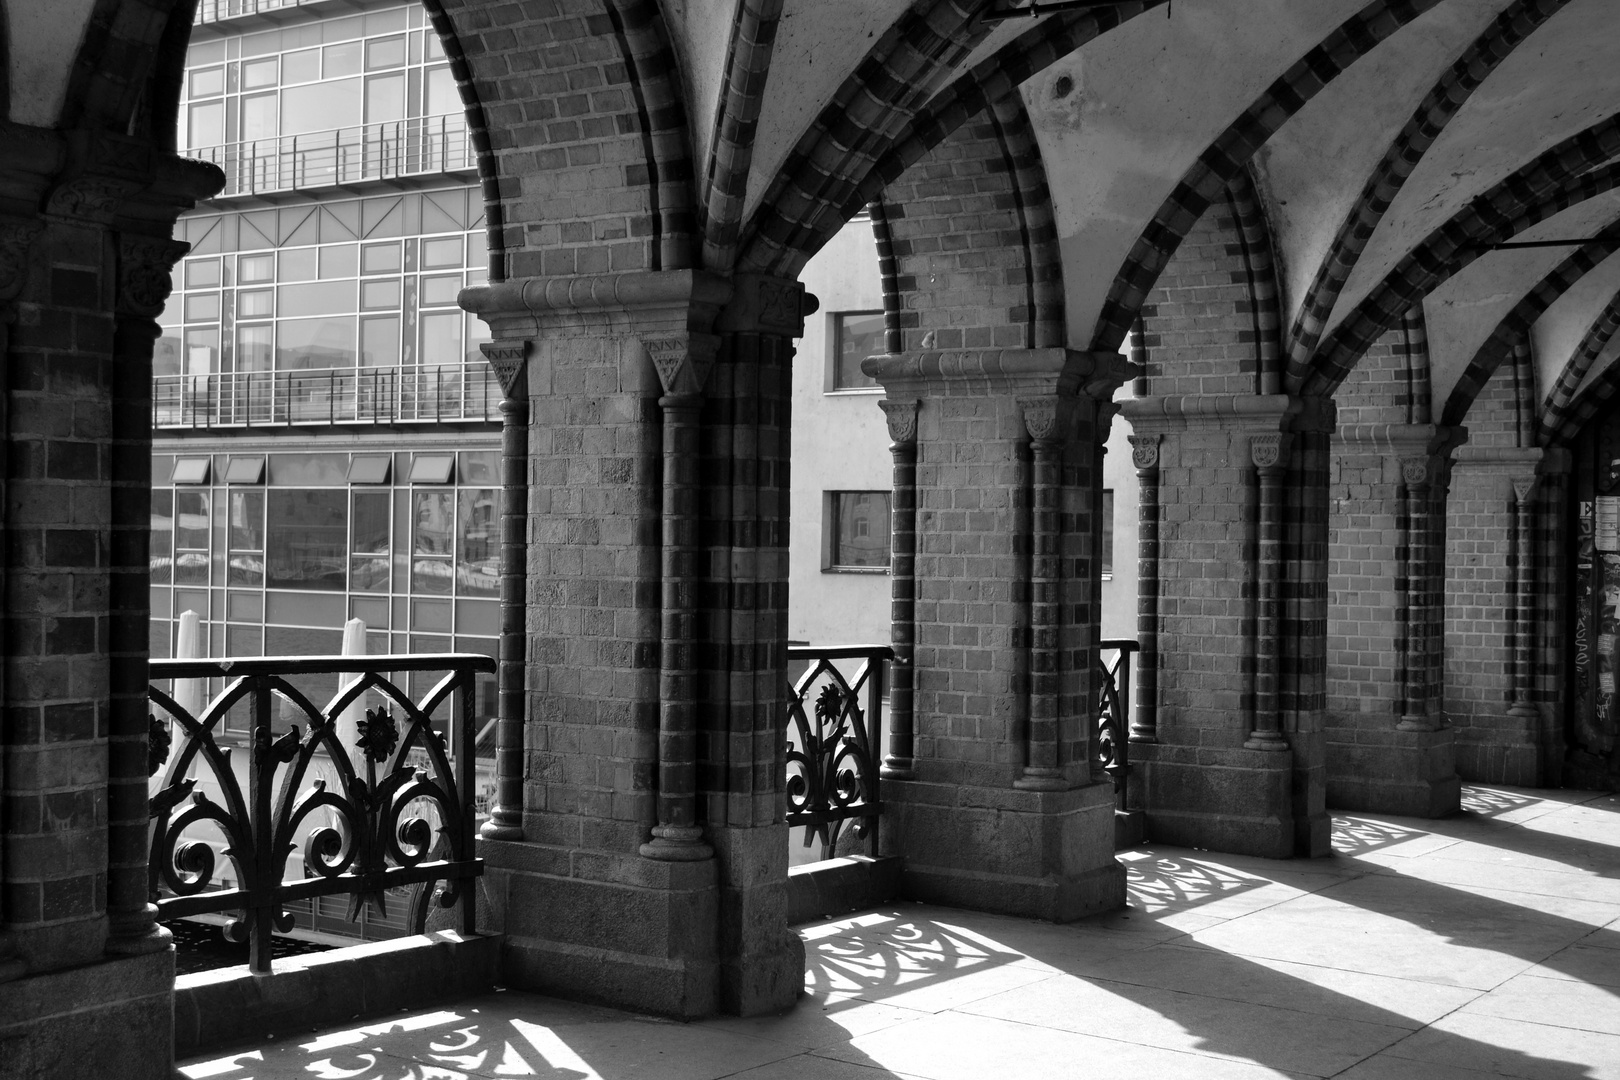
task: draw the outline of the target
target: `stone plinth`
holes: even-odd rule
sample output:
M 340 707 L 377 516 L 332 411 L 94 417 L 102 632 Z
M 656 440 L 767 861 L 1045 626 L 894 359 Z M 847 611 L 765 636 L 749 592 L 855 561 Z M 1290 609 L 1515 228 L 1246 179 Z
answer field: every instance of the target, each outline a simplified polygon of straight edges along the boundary
M 1272 858 L 1289 858 L 1297 852 L 1293 786 L 1295 766 L 1293 753 L 1161 744 L 1133 744 L 1131 751 L 1133 772 L 1128 794 L 1132 807 L 1144 811 L 1146 836 L 1154 842 Z
M 170 949 L 24 977 L 0 984 L 0 1080 L 83 1080 L 90 1077 L 116 1077 L 120 1080 L 167 1080 L 172 1074 L 174 995 L 174 952 Z
M 1334 713 L 1327 716 L 1326 740 L 1329 804 L 1337 809 L 1434 818 L 1456 813 L 1460 806 L 1461 781 L 1457 771 L 1457 747 L 1453 729 L 1425 730 L 1403 730 L 1391 724 L 1387 715 Z

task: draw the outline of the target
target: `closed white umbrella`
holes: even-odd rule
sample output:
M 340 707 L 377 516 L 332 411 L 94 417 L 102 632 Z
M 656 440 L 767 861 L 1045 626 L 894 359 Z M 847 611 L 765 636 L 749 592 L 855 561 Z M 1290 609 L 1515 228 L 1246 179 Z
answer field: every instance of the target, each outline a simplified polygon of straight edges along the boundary
M 365 718 L 367 694 L 362 694 L 339 715 L 336 727 L 339 740 L 347 750 L 358 774 L 363 776 L 363 758 L 356 746 L 359 733 L 359 722 Z M 361 619 L 352 617 L 345 623 L 342 653 L 345 657 L 362 657 L 367 655 L 366 623 Z M 354 684 L 362 677 L 360 673 L 340 675 L 339 692 Z

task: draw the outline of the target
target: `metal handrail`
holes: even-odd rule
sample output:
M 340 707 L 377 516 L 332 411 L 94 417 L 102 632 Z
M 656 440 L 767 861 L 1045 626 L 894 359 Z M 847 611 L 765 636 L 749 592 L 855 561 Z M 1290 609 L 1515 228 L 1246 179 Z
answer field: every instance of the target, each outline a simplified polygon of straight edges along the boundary
M 226 183 L 219 195 L 226 196 L 300 190 L 417 175 L 427 175 L 476 169 L 476 155 L 464 114 L 441 114 L 214 145 L 186 149 L 187 156 L 217 164 L 226 175 Z
M 805 847 L 820 840 L 823 859 L 835 856 L 843 828 L 853 821 L 855 837 L 866 840 L 871 854 L 876 854 L 876 823 L 882 812 L 879 769 L 882 760 L 881 741 L 885 664 L 894 659 L 894 649 L 877 644 L 828 647 L 790 646 L 788 660 L 807 662 L 807 669 L 790 688 L 786 766 L 788 806 L 786 821 L 790 827 L 803 826 Z M 848 676 L 834 661 L 862 661 L 853 674 Z
M 152 424 L 156 428 L 188 428 L 199 429 L 414 422 L 441 423 L 498 419 L 501 394 L 497 377 L 487 362 L 400 367 L 337 368 L 154 376 Z
M 153 682 L 226 679 L 224 688 L 195 712 L 176 698 L 192 699 L 178 684 L 171 693 L 151 684 L 147 692 L 152 709 L 150 773 L 162 775 L 150 797 L 149 893 L 161 919 L 222 912 L 238 913 L 224 930 L 229 939 L 249 942 L 249 969 L 263 974 L 271 969 L 271 933 L 293 928 L 288 902 L 326 895 L 351 895 L 351 920 L 365 902 L 382 909 L 385 890 L 401 885 L 443 882 L 439 905 L 459 908 L 461 929 L 474 932 L 476 891 L 464 884 L 484 869 L 474 854 L 475 798 L 474 675 L 495 671 L 495 660 L 477 653 L 188 660 L 153 660 L 148 671 Z M 232 746 L 221 744 L 226 714 L 245 704 L 250 714 L 246 792 L 231 763 Z M 288 680 L 295 675 L 356 675 L 324 706 L 317 706 Z M 384 672 L 447 672 L 426 694 L 415 701 Z M 307 719 L 307 732 L 294 722 L 276 731 L 273 696 Z M 222 881 L 210 833 L 224 836 L 223 854 L 234 867 L 234 882 Z M 449 701 L 448 739 L 435 728 L 432 714 Z M 289 855 L 302 848 L 304 874 L 288 878 Z M 365 717 L 346 732 L 345 718 L 362 709 Z M 383 704 L 367 710 L 368 694 Z

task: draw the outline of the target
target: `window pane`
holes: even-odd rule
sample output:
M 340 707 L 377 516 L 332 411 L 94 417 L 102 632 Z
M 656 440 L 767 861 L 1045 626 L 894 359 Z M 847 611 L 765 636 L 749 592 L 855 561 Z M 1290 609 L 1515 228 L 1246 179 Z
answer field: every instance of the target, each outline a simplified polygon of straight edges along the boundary
M 398 278 L 362 282 L 361 290 L 362 310 L 398 310 L 400 306 L 400 282 Z
M 271 58 L 244 62 L 242 66 L 243 89 L 255 89 L 275 85 L 277 81 L 277 59 Z
M 271 370 L 272 360 L 272 328 L 270 324 L 238 326 L 237 354 L 236 363 L 238 372 L 266 372 Z
M 404 119 L 406 86 L 403 72 L 380 76 L 372 76 L 366 80 L 364 118 L 365 123 L 370 124 Z
M 398 272 L 401 267 L 400 245 L 396 242 L 366 246 L 362 252 L 362 271 L 367 274 L 376 273 Z
M 185 302 L 185 317 L 187 321 L 212 321 L 218 319 L 220 309 L 219 294 L 214 292 L 188 295 Z
M 281 316 L 289 317 L 347 313 L 355 311 L 355 283 L 350 281 L 279 286 L 278 291 L 278 309 Z
M 429 116 L 452 115 L 462 112 L 462 103 L 452 74 L 447 65 L 428 69 L 426 76 L 425 103 L 424 113 Z M 436 35 L 430 35 L 430 40 L 436 42 Z
M 456 304 L 461 285 L 461 275 L 440 275 L 421 278 L 421 303 L 425 306 L 446 306 Z
M 357 246 L 353 244 L 327 245 L 319 249 L 319 277 L 324 280 L 355 277 L 357 273 L 358 257 Z
M 282 80 L 284 84 L 312 82 L 319 78 L 319 49 L 306 49 L 285 54 L 282 59 Z
M 312 281 L 318 277 L 318 254 L 316 248 L 295 248 L 280 252 L 278 281 L 285 282 Z
M 399 66 L 405 63 L 405 37 L 402 35 L 393 37 L 371 40 L 366 47 L 366 66 L 368 70 Z
M 274 255 L 266 253 L 257 255 L 244 255 L 239 257 L 238 268 L 238 281 L 243 284 L 267 282 L 274 278 Z
M 323 79 L 330 80 L 337 76 L 356 74 L 361 70 L 361 44 L 358 40 L 325 47 L 323 51 L 324 63 Z
M 278 133 L 278 107 L 279 97 L 275 92 L 242 98 L 242 131 L 241 136 L 244 141 L 252 141 L 274 138 Z
M 239 291 L 237 313 L 240 318 L 268 317 L 273 314 L 273 292 L 268 290 Z
M 890 497 L 888 492 L 835 492 L 833 499 L 834 523 L 830 564 L 836 567 L 886 567 L 889 562 L 890 524 Z
M 458 311 L 453 313 L 425 314 L 421 317 L 422 333 L 422 346 L 419 360 L 423 366 L 458 365 L 462 362 L 461 345 L 462 314 Z
M 187 260 L 185 266 L 185 280 L 187 288 L 201 288 L 220 285 L 220 262 L 218 258 Z
M 461 237 L 426 240 L 422 244 L 422 269 L 431 269 L 461 266 L 464 243 Z
M 190 96 L 194 98 L 218 95 L 224 92 L 224 67 L 212 67 L 194 71 L 190 75 Z
M 267 583 L 268 587 L 342 591 L 345 585 L 347 534 L 347 492 L 341 489 L 321 490 L 272 490 L 268 494 L 269 521 L 267 531 Z
M 384 592 L 388 591 L 391 568 L 389 554 L 390 493 L 384 492 L 356 493 L 353 497 L 353 538 L 351 546 L 352 555 L 350 565 L 351 589 L 357 591 Z
M 175 492 L 175 549 L 175 581 L 182 584 L 206 584 L 208 575 L 209 492 L 204 491 Z
M 308 133 L 358 125 L 362 118 L 362 80 L 358 78 L 313 83 L 282 90 L 282 132 L 287 135 Z
M 364 318 L 361 323 L 361 363 L 365 366 L 393 367 L 400 363 L 400 319 L 396 316 Z
M 224 104 L 221 100 L 192 105 L 190 109 L 190 123 L 188 144 L 190 148 L 200 148 L 221 145 L 224 141 Z
M 149 554 L 150 578 L 152 584 L 168 584 L 172 577 L 172 547 L 174 527 L 174 492 L 169 489 L 153 489 L 152 494 L 151 526 Z
M 450 491 L 428 492 L 413 492 L 414 527 L 411 586 L 413 593 L 450 594 L 452 567 L 449 557 L 452 553 L 454 497 Z
M 264 584 L 264 492 L 260 490 L 247 491 L 234 491 L 230 493 L 229 516 L 230 553 L 228 561 L 227 582 L 232 585 L 258 587 Z
M 1113 570 L 1114 524 L 1113 518 L 1114 506 L 1114 491 L 1106 488 L 1102 494 L 1102 550 L 1101 557 L 1103 574 L 1111 574 Z
M 209 374 L 217 370 L 217 365 L 219 346 L 219 332 L 216 327 L 186 331 L 185 364 L 187 374 L 198 375 Z
M 462 489 L 459 498 L 457 565 L 457 591 L 461 596 L 499 596 L 498 525 L 498 508 L 497 489 L 492 488 Z
M 182 342 L 179 337 L 171 333 L 159 338 L 154 347 L 154 376 L 177 375 L 181 373 Z
M 285 320 L 278 323 L 278 339 L 276 353 L 276 370 L 291 370 L 355 366 L 356 359 L 355 320 L 351 317 L 315 319 Z
M 866 357 L 884 353 L 884 319 L 882 313 L 840 313 L 834 315 L 835 333 L 838 352 L 834 386 L 838 388 L 869 387 L 877 385 L 876 381 L 860 371 L 860 364 Z

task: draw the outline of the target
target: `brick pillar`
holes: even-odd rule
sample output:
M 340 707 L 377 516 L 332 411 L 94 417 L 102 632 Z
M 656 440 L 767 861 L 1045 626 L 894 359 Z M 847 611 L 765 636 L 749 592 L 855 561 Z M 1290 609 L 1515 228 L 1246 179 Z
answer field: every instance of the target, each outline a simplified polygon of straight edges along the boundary
M 1102 454 L 1115 390 L 1133 370 L 1117 355 L 1044 348 L 903 353 L 868 360 L 865 368 L 885 386 L 890 417 L 904 411 L 915 440 L 914 676 L 912 775 L 886 774 L 883 851 L 905 857 L 901 890 L 911 898 L 1060 921 L 1123 903 L 1123 871 L 1113 858 L 1113 789 L 1093 764 L 1100 585 L 1095 514 L 1101 500 Z
M 1440 701 L 1437 639 L 1443 592 L 1443 565 L 1436 542 L 1444 512 L 1444 475 L 1450 453 L 1466 432 L 1419 423 L 1343 425 L 1333 439 L 1326 733 L 1329 805 L 1341 809 L 1436 817 L 1456 812 L 1461 802 L 1453 731 L 1445 725 Z
M 186 248 L 167 239 L 180 210 L 222 186 L 219 170 L 160 154 L 138 141 L 117 136 L 16 129 L 3 137 L 6 204 L 44 207 L 37 217 L 0 219 L 0 301 L 4 301 L 4 495 L 0 502 L 4 604 L 3 722 L 0 739 L 0 1076 L 165 1078 L 171 1073 L 173 953 L 146 894 L 148 727 L 146 702 L 151 350 L 173 263 Z
M 1544 449 L 1469 445 L 1456 450 L 1446 511 L 1444 710 L 1455 731 L 1457 771 L 1464 780 L 1532 786 L 1546 783 L 1552 766 L 1547 757 L 1556 739 L 1547 733 L 1553 718 L 1522 698 L 1518 672 L 1534 670 L 1536 623 L 1521 627 L 1519 613 L 1533 614 L 1534 598 L 1526 594 L 1536 580 L 1534 554 L 1528 551 L 1527 582 L 1519 577 L 1519 546 L 1535 536 L 1535 517 L 1526 491 L 1527 522 L 1520 524 L 1516 484 L 1528 489 L 1541 471 Z M 1514 647 L 1521 638 L 1527 643 L 1522 656 Z
M 885 400 L 879 403 L 887 418 L 893 467 L 890 574 L 891 578 L 891 643 L 894 653 L 889 698 L 889 737 L 881 774 L 885 779 L 912 779 L 914 746 L 915 624 L 917 525 L 917 402 Z
M 1131 742 L 1154 742 L 1156 737 L 1158 654 L 1158 611 L 1160 540 L 1159 455 L 1160 435 L 1134 436 L 1130 437 L 1139 487 L 1138 554 L 1138 633 L 1139 651 L 1136 674 L 1136 706 L 1130 725 Z M 1145 385 L 1145 378 L 1137 383 Z
M 466 291 L 462 303 L 490 324 L 495 350 L 528 348 L 523 394 L 528 403 L 527 694 L 521 841 L 485 837 L 491 928 L 505 932 L 505 978 L 518 985 L 682 1016 L 773 1011 L 791 1004 L 803 981 L 802 945 L 786 928 L 787 842 L 782 791 L 786 649 L 786 534 L 789 364 L 807 300 L 796 283 L 672 271 L 517 280 Z
M 1535 604 L 1534 628 L 1536 639 L 1535 702 L 1541 719 L 1543 782 L 1550 787 L 1563 783 L 1563 764 L 1567 750 L 1565 722 L 1566 694 L 1569 667 L 1566 661 L 1568 608 L 1572 594 L 1569 576 L 1568 542 L 1574 513 L 1571 503 L 1569 482 L 1573 455 L 1566 447 L 1546 448 L 1538 468 L 1541 477 L 1540 502 L 1533 515 L 1531 543 L 1537 569 L 1533 589 Z
M 1131 807 L 1143 811 L 1150 840 L 1277 857 L 1325 854 L 1328 849 L 1321 734 L 1326 558 L 1326 433 L 1332 429 L 1332 403 L 1302 401 L 1279 395 L 1201 395 L 1136 398 L 1122 403 L 1137 440 L 1157 440 L 1156 598 L 1143 598 L 1143 618 L 1156 626 L 1155 740 L 1132 745 Z

